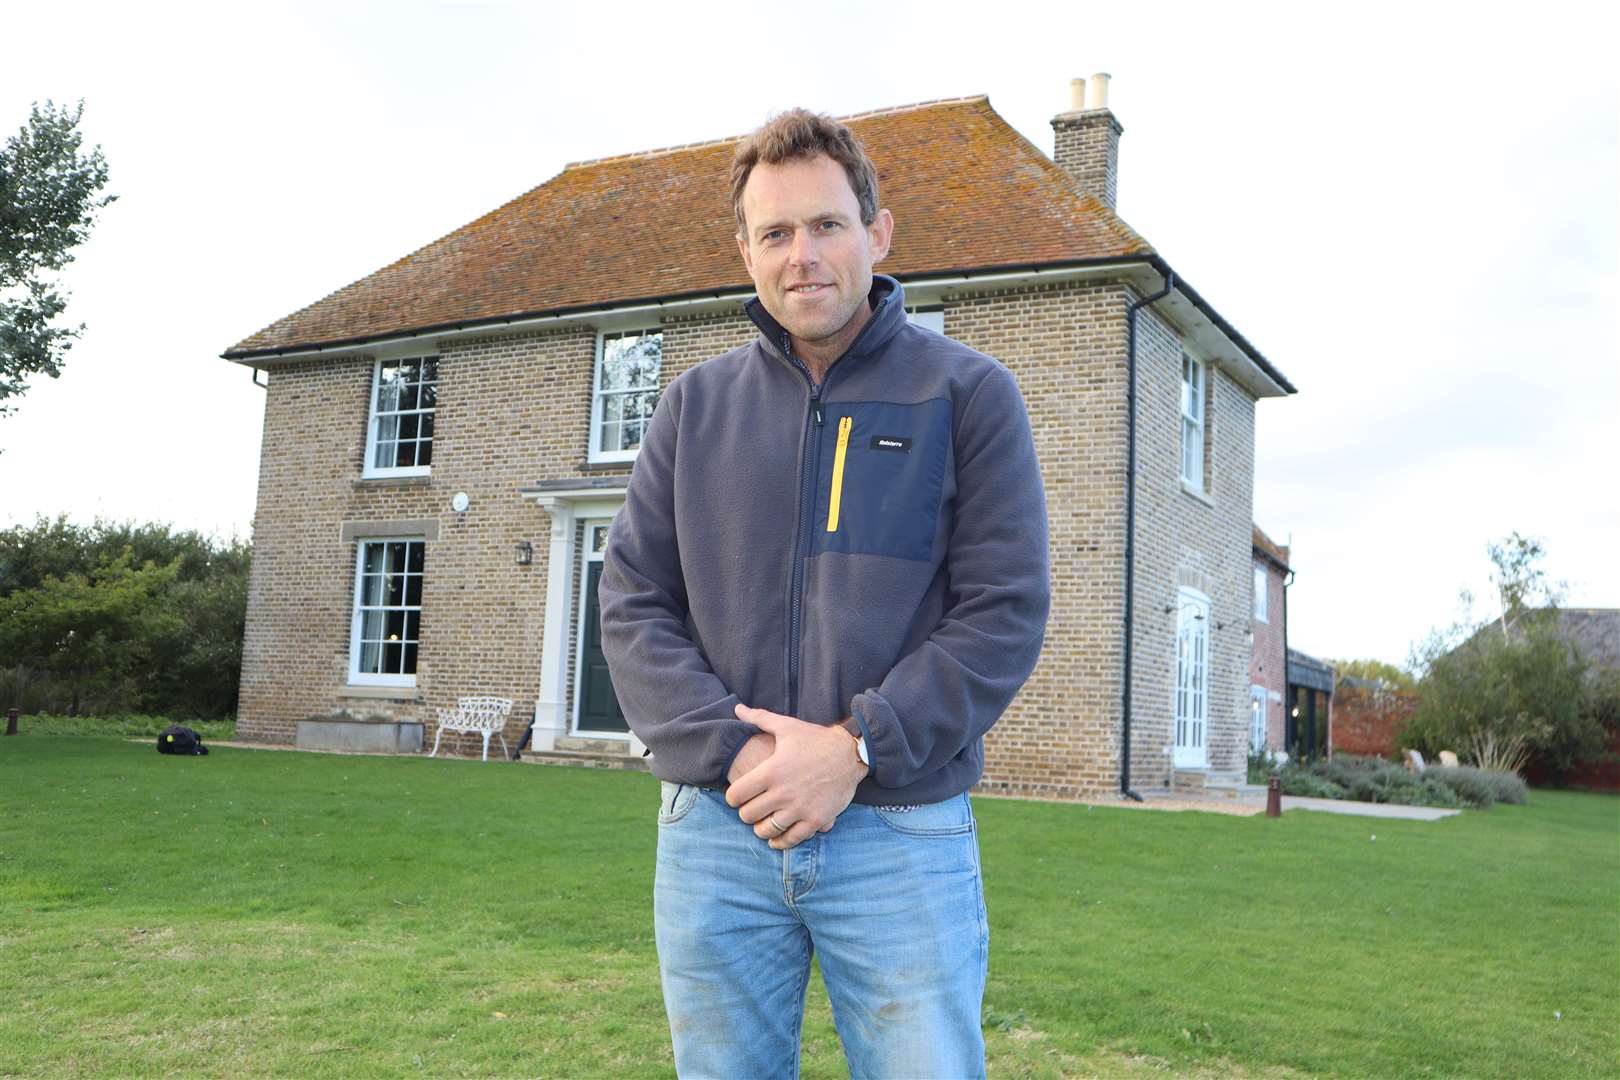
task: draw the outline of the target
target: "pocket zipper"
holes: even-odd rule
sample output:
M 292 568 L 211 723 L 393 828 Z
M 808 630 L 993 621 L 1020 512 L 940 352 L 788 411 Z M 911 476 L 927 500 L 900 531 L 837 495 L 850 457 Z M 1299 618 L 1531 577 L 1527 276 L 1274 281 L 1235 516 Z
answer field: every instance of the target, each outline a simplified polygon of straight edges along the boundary
M 826 528 L 826 532 L 836 532 L 838 527 L 844 469 L 848 444 L 853 421 L 851 415 L 840 418 L 833 468 L 828 516 Z

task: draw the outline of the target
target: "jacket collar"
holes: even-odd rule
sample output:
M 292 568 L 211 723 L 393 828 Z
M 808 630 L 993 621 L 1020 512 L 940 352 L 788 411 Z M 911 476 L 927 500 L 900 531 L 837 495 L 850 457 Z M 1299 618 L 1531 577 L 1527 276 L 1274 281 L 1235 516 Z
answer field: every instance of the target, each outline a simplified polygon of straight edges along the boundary
M 903 288 L 894 277 L 874 274 L 869 298 L 874 313 L 846 351 L 834 362 L 879 352 L 906 323 Z M 769 313 L 756 295 L 745 302 L 744 309 L 760 331 L 762 346 L 770 354 L 785 362 L 792 362 L 788 354 L 788 334 Z

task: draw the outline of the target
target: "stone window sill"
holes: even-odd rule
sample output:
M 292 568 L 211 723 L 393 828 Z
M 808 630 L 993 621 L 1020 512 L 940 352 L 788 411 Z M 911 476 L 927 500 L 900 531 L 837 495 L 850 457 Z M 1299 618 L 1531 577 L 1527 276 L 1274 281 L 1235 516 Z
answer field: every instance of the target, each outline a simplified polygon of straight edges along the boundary
M 350 684 L 340 688 L 337 693 L 337 697 L 379 699 L 392 700 L 419 704 L 426 700 L 420 696 L 416 687 L 375 686 Z
M 1206 492 L 1190 485 L 1184 479 L 1179 482 L 1183 492 L 1209 507 L 1213 508 L 1215 504 L 1211 496 Z

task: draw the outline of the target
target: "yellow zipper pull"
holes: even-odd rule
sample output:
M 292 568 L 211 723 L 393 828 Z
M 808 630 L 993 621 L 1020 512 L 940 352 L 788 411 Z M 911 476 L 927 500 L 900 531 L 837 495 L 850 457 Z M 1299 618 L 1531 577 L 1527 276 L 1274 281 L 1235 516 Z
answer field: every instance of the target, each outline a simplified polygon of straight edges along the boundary
M 836 532 L 838 527 L 844 470 L 849 438 L 853 421 L 851 416 L 845 416 L 840 419 L 834 461 L 826 532 Z

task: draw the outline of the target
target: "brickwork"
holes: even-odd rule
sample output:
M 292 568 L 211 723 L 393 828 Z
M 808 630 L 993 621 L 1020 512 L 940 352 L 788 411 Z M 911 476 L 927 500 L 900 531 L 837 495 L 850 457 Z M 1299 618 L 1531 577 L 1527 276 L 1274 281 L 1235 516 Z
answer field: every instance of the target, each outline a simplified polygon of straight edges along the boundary
M 1266 621 L 1252 620 L 1253 632 L 1249 678 L 1251 685 L 1264 687 L 1267 692 L 1265 708 L 1265 746 L 1272 751 L 1281 751 L 1284 746 L 1286 706 L 1285 616 L 1284 576 L 1277 566 L 1256 552 L 1253 565 L 1262 567 L 1266 573 L 1267 617 Z
M 1111 209 L 1116 205 L 1118 177 L 1119 139 L 1123 127 L 1109 110 L 1099 109 L 1061 114 L 1051 120 L 1055 136 L 1053 161 L 1077 180 L 1082 190 L 1094 196 Z
M 419 719 L 431 726 L 432 709 L 473 691 L 515 698 L 511 742 L 536 707 L 542 657 L 551 524 L 548 515 L 518 493 L 538 480 L 625 475 L 630 466 L 589 466 L 586 462 L 595 332 L 579 328 L 449 342 L 441 350 L 433 477 L 385 481 L 360 479 L 372 359 L 329 360 L 274 369 L 268 394 L 239 731 L 245 739 L 291 742 L 295 720 L 339 712 Z M 1126 308 L 1136 293 L 1115 281 L 962 292 L 944 298 L 946 333 L 1007 363 L 1028 402 L 1047 491 L 1054 599 L 1044 655 L 1025 689 L 989 737 L 983 790 L 1062 798 L 1113 790 L 1118 784 L 1123 604 Z M 1142 319 L 1134 785 L 1168 787 L 1175 619 L 1163 611 L 1182 582 L 1198 583 L 1212 598 L 1210 705 L 1211 766 L 1241 766 L 1246 737 L 1253 401 L 1211 366 L 1206 440 L 1213 506 L 1179 489 L 1180 351 L 1175 332 L 1151 313 Z M 391 698 L 345 697 L 356 548 L 338 537 L 341 522 L 435 519 L 440 535 L 428 542 L 418 687 Z M 750 340 L 756 331 L 740 310 L 666 321 L 661 375 L 665 384 L 695 363 Z M 563 688 L 572 713 L 578 612 L 571 612 Z M 534 564 L 517 566 L 513 546 L 526 538 L 534 545 Z M 448 509 L 458 490 L 472 500 L 465 515 Z
M 946 334 L 1005 363 L 1017 379 L 1029 410 L 1048 503 L 1053 599 L 1042 657 L 1022 692 L 988 737 L 982 790 L 1061 797 L 1117 787 L 1123 624 L 1125 426 L 1124 314 L 1126 301 L 1123 287 L 1065 285 L 995 293 L 965 293 L 948 298 L 944 313 Z
M 1378 690 L 1340 685 L 1333 694 L 1330 733 L 1332 751 L 1391 758 L 1395 757 L 1396 739 L 1406 726 L 1417 704 L 1417 695 L 1411 691 Z
M 1254 398 L 1215 364 L 1206 365 L 1204 495 L 1186 490 L 1180 478 L 1182 348 L 1179 334 L 1152 308 L 1138 315 L 1138 451 L 1135 676 L 1132 756 L 1134 785 L 1170 787 L 1176 635 L 1180 586 L 1195 588 L 1210 599 L 1206 751 L 1208 768 L 1217 772 L 1243 771 L 1247 758 L 1249 634 L 1252 608 L 1252 489 L 1254 469 Z

